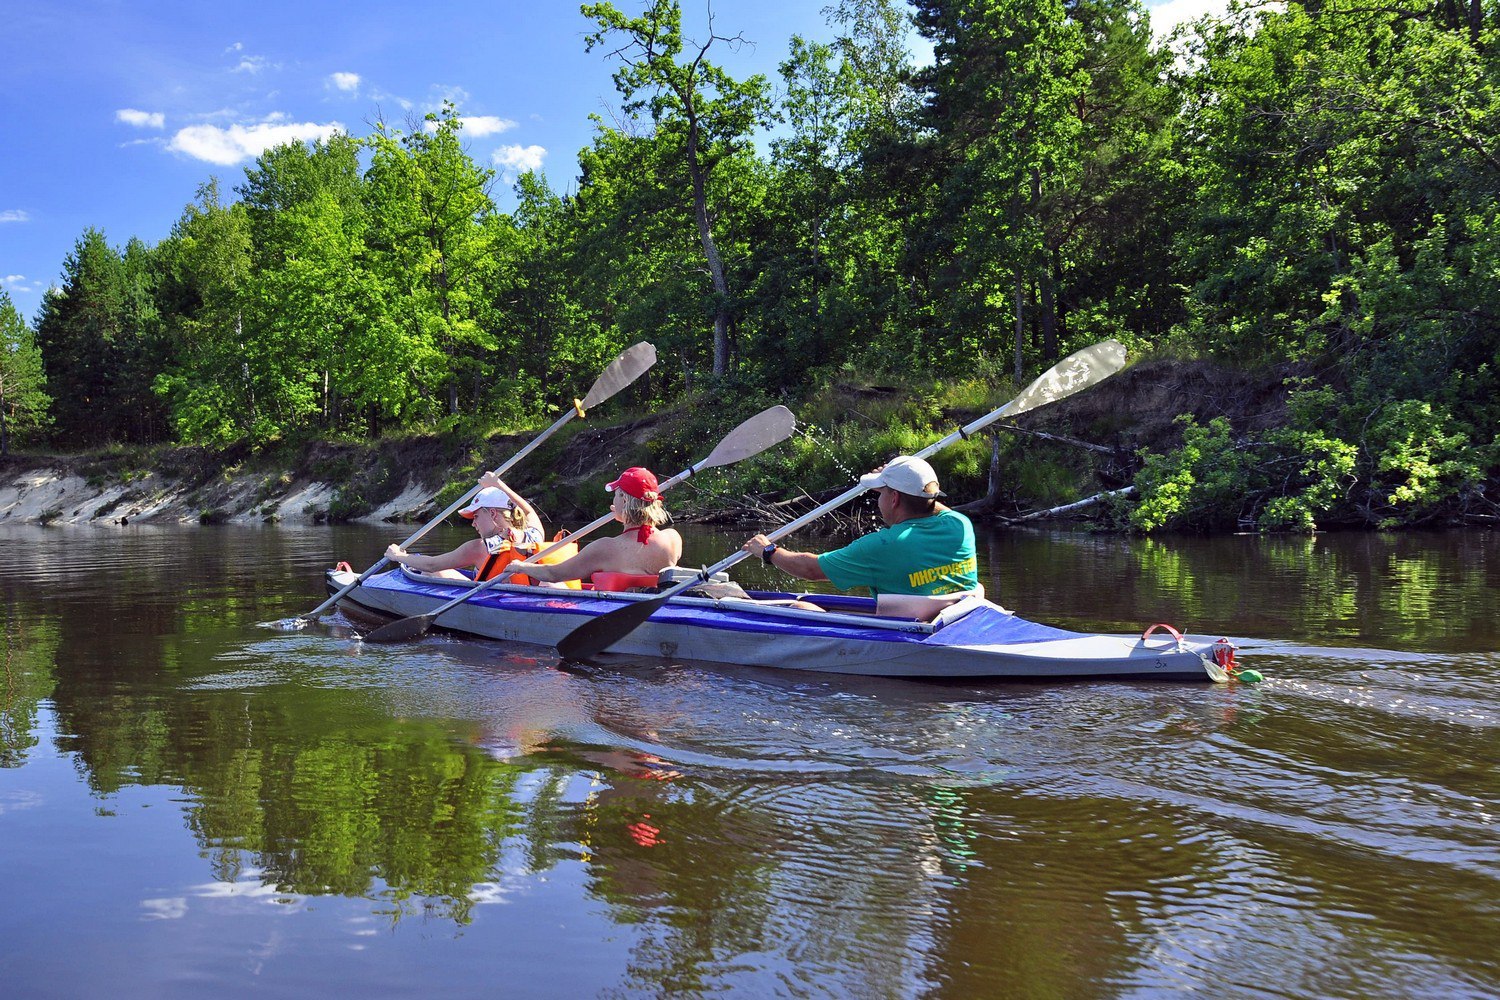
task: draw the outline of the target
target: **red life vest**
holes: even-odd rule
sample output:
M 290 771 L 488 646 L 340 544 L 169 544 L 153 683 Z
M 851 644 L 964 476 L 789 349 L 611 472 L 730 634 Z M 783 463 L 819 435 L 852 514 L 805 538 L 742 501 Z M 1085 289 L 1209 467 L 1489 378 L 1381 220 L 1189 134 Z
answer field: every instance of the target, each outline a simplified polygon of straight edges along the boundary
M 655 591 L 658 585 L 658 576 L 654 574 L 636 574 L 608 571 L 601 571 L 593 574 L 590 581 L 595 590 L 608 591 L 624 591 L 634 588 L 643 588 Z

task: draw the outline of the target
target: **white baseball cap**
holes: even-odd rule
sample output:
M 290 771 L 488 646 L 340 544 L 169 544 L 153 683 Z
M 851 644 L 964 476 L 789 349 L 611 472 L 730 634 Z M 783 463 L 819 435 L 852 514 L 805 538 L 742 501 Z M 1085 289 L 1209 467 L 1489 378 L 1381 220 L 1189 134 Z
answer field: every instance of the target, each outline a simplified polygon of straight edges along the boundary
M 511 499 L 505 491 L 494 487 L 489 487 L 481 490 L 474 498 L 472 503 L 458 512 L 462 516 L 466 518 L 473 518 L 480 508 L 510 509 L 513 505 Z
M 933 498 L 947 496 L 939 488 L 936 474 L 931 465 L 922 459 L 910 456 L 898 456 L 886 464 L 881 471 L 864 475 L 859 484 L 868 491 L 881 487 L 887 487 L 907 495 L 922 498 Z

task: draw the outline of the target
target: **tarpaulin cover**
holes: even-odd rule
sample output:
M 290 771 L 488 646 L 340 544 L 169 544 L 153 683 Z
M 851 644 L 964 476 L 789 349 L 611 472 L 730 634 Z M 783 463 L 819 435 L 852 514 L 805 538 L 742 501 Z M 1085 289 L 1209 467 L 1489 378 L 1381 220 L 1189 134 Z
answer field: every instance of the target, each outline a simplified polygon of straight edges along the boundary
M 1083 638 L 1082 634 L 1026 620 L 990 607 L 983 607 L 936 631 L 924 644 L 955 646 L 1006 645 Z

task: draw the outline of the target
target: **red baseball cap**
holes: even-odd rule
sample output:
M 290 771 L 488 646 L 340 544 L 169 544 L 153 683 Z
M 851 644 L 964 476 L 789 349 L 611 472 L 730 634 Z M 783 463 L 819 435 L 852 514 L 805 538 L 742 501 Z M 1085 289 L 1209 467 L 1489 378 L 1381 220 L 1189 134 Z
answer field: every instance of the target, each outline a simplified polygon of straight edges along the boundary
M 605 487 L 607 491 L 622 490 L 629 496 L 649 502 L 659 499 L 659 489 L 657 477 L 648 469 L 641 467 L 630 467 L 623 471 L 619 477 Z

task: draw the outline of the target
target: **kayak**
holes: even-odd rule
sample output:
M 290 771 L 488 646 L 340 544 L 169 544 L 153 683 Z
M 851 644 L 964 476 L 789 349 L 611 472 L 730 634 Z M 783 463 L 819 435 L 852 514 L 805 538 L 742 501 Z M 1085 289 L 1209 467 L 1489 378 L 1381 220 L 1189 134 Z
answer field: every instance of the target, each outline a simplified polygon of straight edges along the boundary
M 612 652 L 659 658 L 829 673 L 935 679 L 1029 679 L 1144 678 L 1179 681 L 1225 680 L 1233 664 L 1233 646 L 1226 641 L 1154 633 L 1158 625 L 1137 636 L 1078 633 L 1023 619 L 987 600 L 970 596 L 948 607 L 932 622 L 876 616 L 873 599 L 841 595 L 751 592 L 745 597 L 694 596 L 691 592 L 673 597 L 641 625 L 611 647 Z M 437 619 L 440 628 L 471 636 L 551 647 L 586 621 L 655 594 L 494 584 Z M 354 609 L 398 618 L 425 614 L 477 585 L 470 581 L 432 578 L 403 567 L 369 577 L 341 599 Z M 359 574 L 342 567 L 326 574 L 330 593 L 355 583 Z M 796 600 L 814 603 L 825 611 L 806 610 L 776 603 Z

